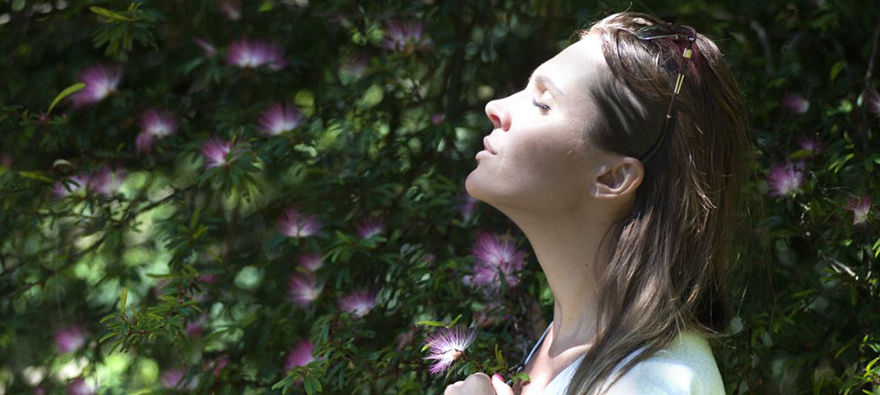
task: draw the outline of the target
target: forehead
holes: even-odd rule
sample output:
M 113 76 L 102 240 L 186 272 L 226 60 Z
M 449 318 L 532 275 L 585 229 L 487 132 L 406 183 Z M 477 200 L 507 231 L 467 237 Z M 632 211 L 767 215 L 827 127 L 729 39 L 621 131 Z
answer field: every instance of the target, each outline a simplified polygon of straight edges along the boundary
M 601 40 L 598 35 L 590 34 L 577 42 L 570 45 L 536 69 L 535 74 L 547 76 L 555 82 L 568 98 L 570 92 L 584 92 L 586 87 L 590 87 L 599 82 L 597 79 L 602 78 L 607 67 L 601 48 Z

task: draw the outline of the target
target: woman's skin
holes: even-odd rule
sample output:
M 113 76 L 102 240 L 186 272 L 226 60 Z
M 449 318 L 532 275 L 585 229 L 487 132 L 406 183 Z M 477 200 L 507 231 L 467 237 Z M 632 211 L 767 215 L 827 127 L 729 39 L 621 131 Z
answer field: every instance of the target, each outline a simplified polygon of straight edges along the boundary
M 644 172 L 641 162 L 634 158 L 605 152 L 589 144 L 581 146 L 581 137 L 585 125 L 594 124 L 600 115 L 587 93 L 588 89 L 598 90 L 603 79 L 613 78 L 603 57 L 598 36 L 590 34 L 539 66 L 525 89 L 505 98 L 489 101 L 485 111 L 495 127 L 487 139 L 495 155 L 480 154 L 476 169 L 467 176 L 465 188 L 471 196 L 498 209 L 516 223 L 530 242 L 555 298 L 553 327 L 525 370 L 532 380 L 523 389 L 523 394 L 540 392 L 555 376 L 587 351 L 595 335 L 597 301 L 595 292 L 598 280 L 593 270 L 593 264 L 606 264 L 608 251 L 596 252 L 602 236 L 616 218 L 629 209 Z M 511 393 L 503 382 L 499 384 L 484 374 L 476 374 L 447 387 L 445 394 L 491 395 L 497 393 Z M 533 99 L 550 107 L 547 111 L 534 105 Z M 539 77 L 548 77 L 553 83 L 544 81 Z

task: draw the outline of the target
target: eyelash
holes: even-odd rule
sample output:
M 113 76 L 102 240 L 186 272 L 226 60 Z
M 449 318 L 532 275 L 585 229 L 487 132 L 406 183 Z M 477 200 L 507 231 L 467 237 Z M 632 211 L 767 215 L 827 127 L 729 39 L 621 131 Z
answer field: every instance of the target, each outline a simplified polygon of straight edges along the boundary
M 532 102 L 533 104 L 541 109 L 545 111 L 550 110 L 550 108 L 548 105 L 541 103 L 537 102 L 533 97 Z

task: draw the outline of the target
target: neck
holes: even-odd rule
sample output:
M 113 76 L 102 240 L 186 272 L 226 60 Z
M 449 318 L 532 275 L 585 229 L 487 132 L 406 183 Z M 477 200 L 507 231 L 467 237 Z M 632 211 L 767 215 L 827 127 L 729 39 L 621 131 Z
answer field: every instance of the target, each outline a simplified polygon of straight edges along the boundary
M 550 355 L 558 355 L 569 348 L 585 346 L 592 343 L 597 331 L 598 309 L 598 277 L 593 265 L 606 263 L 600 254 L 605 254 L 605 247 L 602 252 L 597 251 L 603 235 L 610 225 L 611 215 L 599 216 L 598 212 L 612 212 L 606 207 L 584 207 L 563 212 L 518 213 L 511 210 L 504 211 L 520 228 L 528 239 L 545 274 L 555 299 L 552 330 L 545 341 L 550 340 Z

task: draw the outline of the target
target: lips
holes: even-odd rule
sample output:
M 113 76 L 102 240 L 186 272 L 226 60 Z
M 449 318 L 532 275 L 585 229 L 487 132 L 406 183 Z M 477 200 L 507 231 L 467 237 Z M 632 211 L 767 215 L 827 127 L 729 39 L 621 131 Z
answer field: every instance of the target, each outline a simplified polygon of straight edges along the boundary
M 488 151 L 494 155 L 496 152 L 491 146 L 488 139 L 488 135 L 486 138 L 485 136 L 483 140 L 484 144 L 484 148 Z

